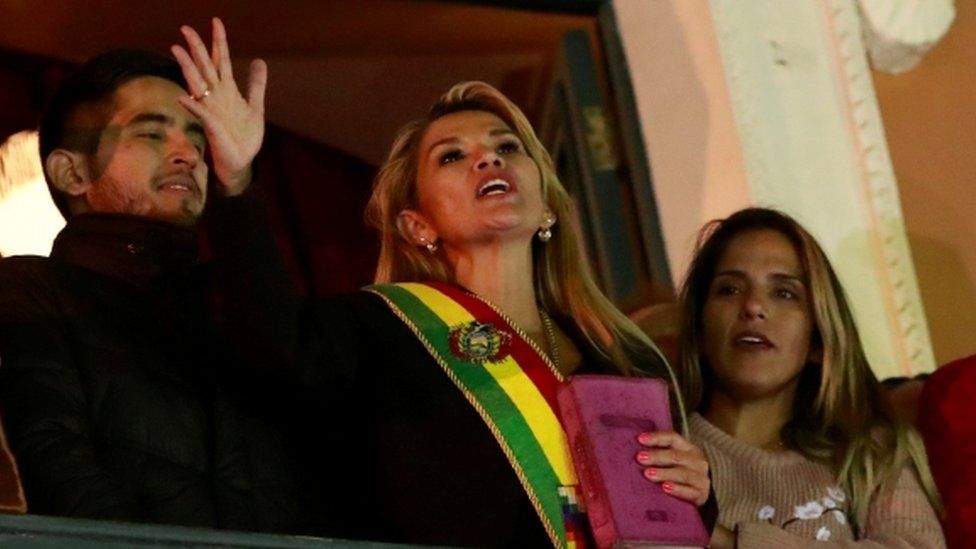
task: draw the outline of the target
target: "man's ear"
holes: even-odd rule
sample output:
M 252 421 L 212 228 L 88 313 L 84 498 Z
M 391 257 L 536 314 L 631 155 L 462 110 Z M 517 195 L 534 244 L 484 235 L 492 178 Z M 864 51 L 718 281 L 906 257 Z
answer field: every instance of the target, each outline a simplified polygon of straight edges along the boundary
M 431 225 L 422 214 L 415 210 L 406 209 L 400 212 L 397 217 L 396 224 L 399 231 L 410 242 L 418 246 L 423 246 L 429 243 L 436 243 L 438 239 L 438 235 Z
M 91 171 L 87 157 L 80 153 L 63 149 L 56 149 L 48 155 L 45 161 L 45 170 L 54 187 L 61 192 L 70 196 L 79 197 L 86 194 L 91 185 Z

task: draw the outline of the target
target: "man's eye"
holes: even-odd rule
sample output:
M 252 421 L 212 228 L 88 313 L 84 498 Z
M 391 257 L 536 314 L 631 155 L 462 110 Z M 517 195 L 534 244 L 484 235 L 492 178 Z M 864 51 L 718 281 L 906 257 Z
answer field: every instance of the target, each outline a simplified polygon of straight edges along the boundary
M 136 135 L 139 137 L 155 140 L 159 140 L 163 139 L 163 135 L 158 132 L 144 132 Z
M 463 158 L 463 153 L 459 150 L 453 150 L 443 153 L 439 158 L 439 164 L 444 165 L 452 163 L 457 161 Z

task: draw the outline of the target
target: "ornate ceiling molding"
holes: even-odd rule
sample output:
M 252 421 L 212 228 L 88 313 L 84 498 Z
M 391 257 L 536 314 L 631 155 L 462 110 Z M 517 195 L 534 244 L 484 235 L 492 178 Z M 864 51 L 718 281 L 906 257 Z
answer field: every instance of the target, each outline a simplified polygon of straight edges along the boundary
M 885 304 L 890 316 L 896 319 L 902 353 L 909 366 L 906 374 L 933 370 L 936 364 L 907 237 L 897 183 L 888 149 L 879 107 L 861 37 L 861 21 L 858 17 L 857 8 L 850 0 L 825 0 L 832 34 L 837 48 L 838 69 L 842 76 L 839 80 L 844 88 L 855 148 L 863 181 L 871 207 L 868 212 L 873 229 L 874 245 L 881 252 L 886 293 L 889 297 Z

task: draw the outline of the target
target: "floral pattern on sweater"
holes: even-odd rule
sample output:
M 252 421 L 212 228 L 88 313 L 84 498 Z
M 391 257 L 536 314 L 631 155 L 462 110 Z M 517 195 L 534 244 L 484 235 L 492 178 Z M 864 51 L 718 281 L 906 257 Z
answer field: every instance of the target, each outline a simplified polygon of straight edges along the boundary
M 851 520 L 850 496 L 837 485 L 835 476 L 829 467 L 809 460 L 795 451 L 767 451 L 736 440 L 696 413 L 689 418 L 691 439 L 707 456 L 712 474 L 712 480 L 719 507 L 718 524 L 737 532 L 737 543 L 740 548 L 795 547 L 818 546 L 826 542 L 828 546 L 861 546 L 861 541 L 870 540 L 869 547 L 945 547 L 937 518 L 920 488 L 913 472 L 906 469 L 896 486 L 892 498 L 879 498 L 871 503 L 863 533 L 855 532 Z
M 843 491 L 835 486 L 825 488 L 826 495 L 819 499 L 812 499 L 804 503 L 792 507 L 792 513 L 778 513 L 775 506 L 767 504 L 762 506 L 756 514 L 757 520 L 778 526 L 786 530 L 791 523 L 800 520 L 814 520 L 824 518 L 832 518 L 840 525 L 847 526 L 847 518 L 843 510 L 842 504 L 846 502 L 846 496 Z M 816 540 L 827 541 L 832 537 L 832 530 L 825 525 L 819 527 L 814 536 Z

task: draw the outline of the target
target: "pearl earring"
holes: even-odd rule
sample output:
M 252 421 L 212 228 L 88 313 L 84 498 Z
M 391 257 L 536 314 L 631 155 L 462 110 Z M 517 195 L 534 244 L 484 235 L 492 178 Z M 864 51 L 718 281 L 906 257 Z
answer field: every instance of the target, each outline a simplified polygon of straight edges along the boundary
M 544 243 L 548 242 L 551 239 L 552 235 L 551 227 L 555 225 L 556 221 L 556 216 L 551 212 L 547 211 L 544 220 L 537 233 L 539 240 Z
M 436 252 L 438 249 L 436 242 L 427 240 L 424 236 L 419 238 L 421 244 L 426 248 L 428 252 L 432 254 Z

